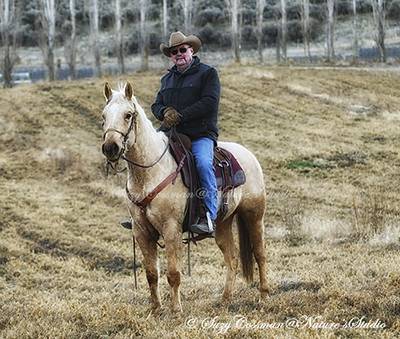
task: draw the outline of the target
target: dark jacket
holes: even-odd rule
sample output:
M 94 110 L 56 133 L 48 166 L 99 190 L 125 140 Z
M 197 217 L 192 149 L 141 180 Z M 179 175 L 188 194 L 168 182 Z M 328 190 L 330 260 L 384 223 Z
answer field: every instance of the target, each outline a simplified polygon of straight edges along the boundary
M 218 137 L 218 130 L 217 126 L 219 99 L 220 99 L 220 84 L 218 74 L 216 69 L 201 62 L 197 56 L 193 56 L 194 60 L 190 68 L 183 73 L 180 72 L 176 66 L 173 66 L 166 75 L 161 78 L 161 88 L 157 95 L 156 101 L 152 104 L 151 108 L 153 113 L 156 118 L 162 121 L 164 110 L 169 107 L 173 107 L 182 115 L 180 124 L 176 127 L 178 132 L 188 135 L 191 140 L 206 137 L 212 139 L 216 145 Z

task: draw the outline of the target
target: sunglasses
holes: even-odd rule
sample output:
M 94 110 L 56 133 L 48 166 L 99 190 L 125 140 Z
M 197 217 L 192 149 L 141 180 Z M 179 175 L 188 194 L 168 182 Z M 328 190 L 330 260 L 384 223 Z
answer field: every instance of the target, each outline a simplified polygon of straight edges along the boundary
M 181 48 L 170 51 L 171 55 L 177 55 L 178 53 L 178 49 L 180 53 L 183 54 L 187 51 L 188 48 L 184 47 L 181 47 Z

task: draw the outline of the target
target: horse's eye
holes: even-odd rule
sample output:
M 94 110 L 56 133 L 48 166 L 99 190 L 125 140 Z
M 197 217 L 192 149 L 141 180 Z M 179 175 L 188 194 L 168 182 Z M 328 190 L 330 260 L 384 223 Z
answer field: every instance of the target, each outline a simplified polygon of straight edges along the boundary
M 126 114 L 125 118 L 128 120 L 131 119 L 132 115 L 133 114 L 127 113 L 129 114 Z

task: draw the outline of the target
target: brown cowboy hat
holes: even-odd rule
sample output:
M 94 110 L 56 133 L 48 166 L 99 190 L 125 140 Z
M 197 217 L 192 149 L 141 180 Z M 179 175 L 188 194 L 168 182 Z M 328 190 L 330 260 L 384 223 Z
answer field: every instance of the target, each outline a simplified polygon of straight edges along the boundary
M 194 54 L 198 52 L 200 50 L 201 46 L 201 42 L 199 38 L 193 35 L 191 35 L 187 37 L 182 33 L 180 31 L 176 31 L 178 32 L 175 32 L 170 35 L 169 46 L 167 46 L 163 44 L 160 45 L 160 49 L 163 54 L 168 57 L 172 57 L 170 55 L 170 49 L 173 47 L 178 46 L 183 44 L 187 44 L 193 47 Z

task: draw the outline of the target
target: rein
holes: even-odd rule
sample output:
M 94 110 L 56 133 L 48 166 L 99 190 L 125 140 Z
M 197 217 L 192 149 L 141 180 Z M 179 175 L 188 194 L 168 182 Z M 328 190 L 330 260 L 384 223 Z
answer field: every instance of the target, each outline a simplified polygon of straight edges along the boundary
M 158 160 L 153 163 L 154 164 L 148 165 L 142 165 L 132 161 L 128 159 L 123 155 L 120 157 L 124 160 L 131 164 L 141 168 L 150 168 L 154 166 L 160 162 L 163 157 L 166 153 L 169 147 L 169 144 L 171 140 L 171 134 L 168 138 L 168 141 L 166 147 L 161 155 L 158 159 Z

